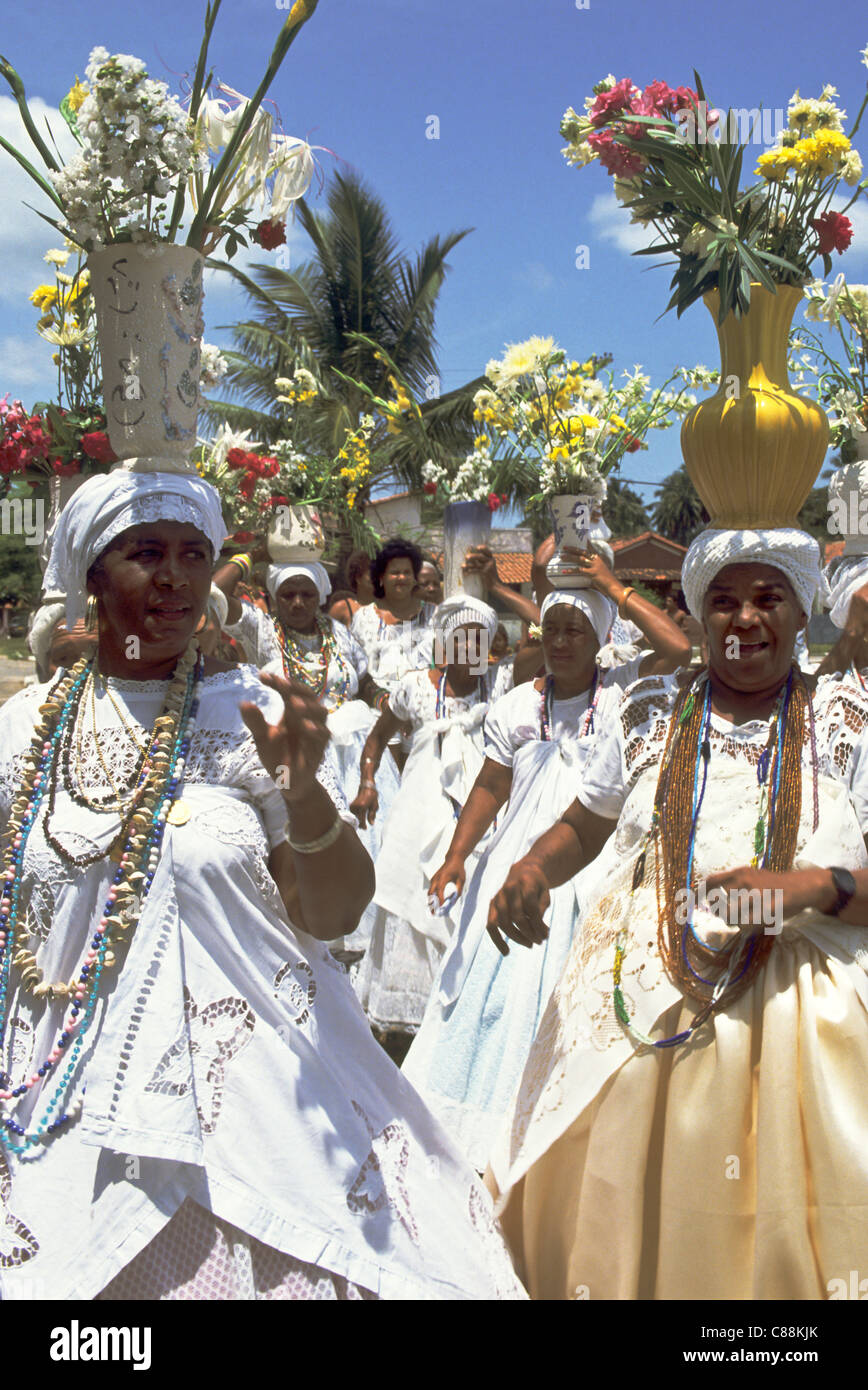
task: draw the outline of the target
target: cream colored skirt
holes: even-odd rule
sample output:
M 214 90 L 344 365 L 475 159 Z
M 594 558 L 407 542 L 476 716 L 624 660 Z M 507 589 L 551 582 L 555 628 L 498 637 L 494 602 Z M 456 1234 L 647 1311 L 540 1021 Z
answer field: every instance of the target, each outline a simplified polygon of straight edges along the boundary
M 680 1048 L 638 1052 L 607 1080 L 594 1098 L 500 1201 L 499 1214 L 520 1275 L 534 1299 L 827 1299 L 840 1279 L 850 1286 L 852 1270 L 868 1279 L 868 1015 L 854 984 L 853 967 L 828 956 L 800 934 L 783 935 L 751 989 Z M 663 1015 L 654 1036 L 668 1036 L 687 1026 L 694 1011 L 679 1002 Z

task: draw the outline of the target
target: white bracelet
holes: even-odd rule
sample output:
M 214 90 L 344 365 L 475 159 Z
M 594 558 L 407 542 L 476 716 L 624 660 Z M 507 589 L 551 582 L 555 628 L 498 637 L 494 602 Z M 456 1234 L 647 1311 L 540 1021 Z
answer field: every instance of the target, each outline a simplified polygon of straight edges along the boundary
M 287 840 L 292 850 L 300 854 L 314 854 L 329 848 L 339 839 L 343 829 L 343 822 L 339 814 L 336 814 L 335 819 L 329 829 L 316 839 L 302 844 L 297 843 L 288 836 Z

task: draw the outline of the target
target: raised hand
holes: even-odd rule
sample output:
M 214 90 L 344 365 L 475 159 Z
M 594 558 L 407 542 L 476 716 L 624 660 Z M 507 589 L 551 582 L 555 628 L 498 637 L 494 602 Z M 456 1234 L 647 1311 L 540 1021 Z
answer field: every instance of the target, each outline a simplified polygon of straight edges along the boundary
M 283 715 L 277 724 L 269 724 L 260 708 L 252 702 L 242 702 L 240 707 L 243 718 L 255 742 L 260 761 L 274 779 L 287 802 L 299 801 L 310 791 L 329 739 L 326 723 L 326 711 L 311 690 L 304 686 L 270 674 L 260 673 L 261 682 L 278 693 L 284 701 Z

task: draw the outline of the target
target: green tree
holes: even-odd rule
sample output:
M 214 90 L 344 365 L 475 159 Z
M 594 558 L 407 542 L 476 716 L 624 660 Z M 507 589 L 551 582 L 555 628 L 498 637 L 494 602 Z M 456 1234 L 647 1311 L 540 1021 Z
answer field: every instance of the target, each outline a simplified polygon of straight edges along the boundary
M 292 271 L 269 264 L 256 265 L 248 276 L 233 266 L 225 266 L 249 293 L 252 318 L 234 327 L 235 350 L 224 352 L 231 366 L 224 382 L 229 399 L 204 403 L 203 416 L 213 427 L 225 421 L 234 430 L 249 429 L 262 443 L 272 443 L 286 431 L 274 378 L 290 376 L 297 367 L 306 367 L 321 382 L 321 397 L 301 412 L 294 427 L 296 447 L 333 456 L 370 405 L 364 393 L 343 378 L 355 378 L 383 397 L 391 396 L 388 367 L 377 355 L 378 348 L 388 353 L 419 400 L 428 428 L 461 455 L 470 447 L 473 438 L 472 399 L 483 378 L 441 397 L 434 328 L 436 302 L 448 269 L 447 256 L 468 232 L 464 230 L 431 238 L 413 258 L 400 250 L 383 203 L 356 177 L 337 174 L 329 187 L 326 213 L 315 213 L 303 199 L 298 204 L 298 220 L 312 242 L 313 256 Z M 376 444 L 377 474 L 415 484 L 421 462 L 411 438 L 387 433 L 384 422 Z
M 709 516 L 683 465 L 679 469 L 667 476 L 660 487 L 658 498 L 652 513 L 654 528 L 660 534 L 687 547 L 695 536 L 708 522 Z
M 633 489 L 616 477 L 609 476 L 607 499 L 604 505 L 604 515 L 613 535 L 613 540 L 631 537 L 650 529 L 651 525 L 649 517 L 641 498 Z

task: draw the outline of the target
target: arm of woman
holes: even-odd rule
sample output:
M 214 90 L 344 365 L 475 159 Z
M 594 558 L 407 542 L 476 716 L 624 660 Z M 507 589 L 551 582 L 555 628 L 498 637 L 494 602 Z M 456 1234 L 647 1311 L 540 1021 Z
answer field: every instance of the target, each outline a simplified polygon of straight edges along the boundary
M 706 904 L 711 911 L 723 916 L 732 925 L 748 930 L 762 926 L 765 934 L 777 935 L 785 920 L 810 908 L 826 915 L 835 914 L 846 925 L 868 926 L 868 869 L 851 871 L 856 891 L 839 913 L 832 914 L 840 894 L 830 868 L 814 867 L 778 872 L 745 866 L 707 876 L 704 884 Z
M 352 933 L 374 892 L 374 868 L 354 829 L 342 821 L 329 795 L 315 778 L 327 742 L 326 711 L 308 688 L 265 674 L 261 683 L 277 691 L 285 702 L 280 722 L 271 726 L 256 703 L 242 702 L 241 713 L 254 739 L 261 762 L 280 788 L 288 813 L 288 842 L 273 849 L 269 865 L 288 910 L 308 934 L 326 940 Z
M 339 621 L 349 628 L 353 619 L 354 610 L 348 598 L 337 598 L 331 602 L 326 610 L 327 614 Z
M 487 757 L 463 808 L 443 864 L 430 880 L 430 891 L 443 904 L 447 884 L 454 884 L 459 894 L 463 891 L 466 879 L 465 866 L 466 859 L 493 822 L 499 810 L 508 799 L 512 784 L 512 768 Z
M 595 551 L 581 551 L 565 548 L 564 554 L 579 563 L 594 587 L 614 602 L 621 617 L 630 619 L 639 627 L 652 650 L 642 661 L 639 667 L 639 675 L 667 674 L 690 663 L 691 647 L 689 638 L 667 614 L 629 586 L 624 586 L 609 567 L 604 558 Z
M 252 568 L 250 555 L 233 559 L 219 563 L 212 576 L 212 583 L 224 593 L 228 602 L 227 625 L 237 624 L 242 615 L 242 607 L 240 601 L 234 596 L 238 583 L 243 579 L 249 578 Z
M 514 865 L 500 890 L 491 901 L 486 929 L 502 955 L 509 952 L 504 936 L 526 947 L 543 942 L 549 933 L 542 916 L 550 901 L 550 889 L 567 882 L 595 859 L 615 828 L 617 822 L 595 814 L 576 799 L 556 824 L 534 843 L 527 855 Z
M 374 778 L 389 740 L 400 730 L 402 724 L 386 704 L 365 742 L 361 756 L 359 793 L 350 804 L 350 809 L 363 827 L 373 824 L 379 805 Z
M 539 608 L 532 600 L 518 593 L 509 586 L 500 582 L 497 575 L 496 560 L 489 547 L 480 544 L 468 550 L 462 568 L 465 573 L 476 574 L 481 578 L 488 600 L 495 599 L 522 619 L 529 623 L 539 623 Z

